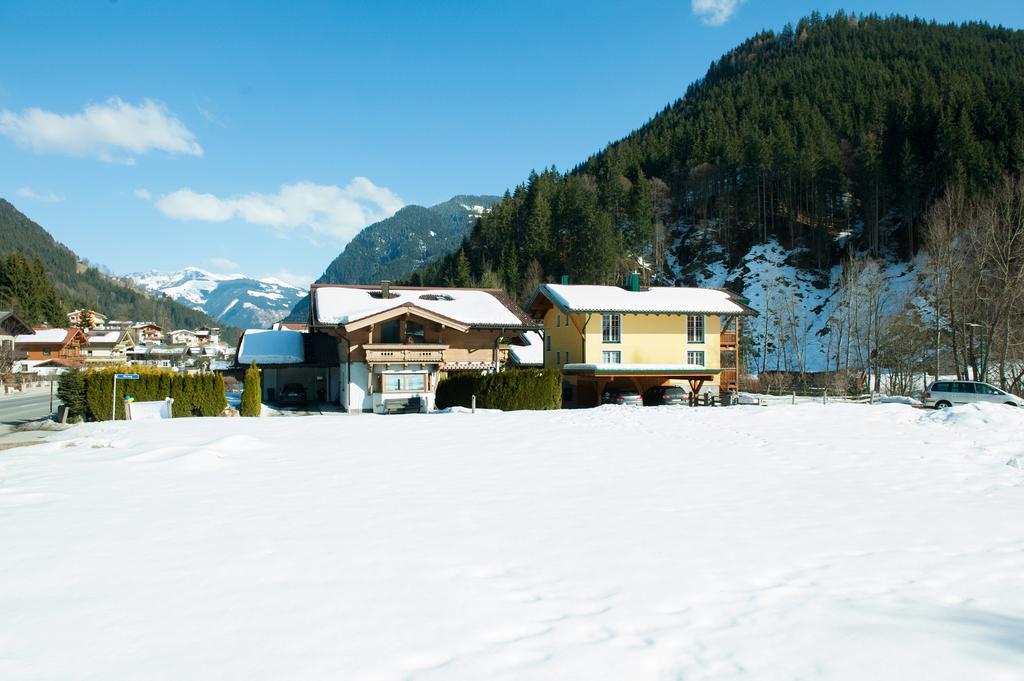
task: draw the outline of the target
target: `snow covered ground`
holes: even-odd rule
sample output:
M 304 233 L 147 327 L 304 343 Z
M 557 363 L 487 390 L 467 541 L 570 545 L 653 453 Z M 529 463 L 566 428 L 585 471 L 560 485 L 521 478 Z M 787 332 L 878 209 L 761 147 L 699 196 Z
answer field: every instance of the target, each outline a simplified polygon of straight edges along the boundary
M 0 453 L 0 678 L 23 681 L 69 679 L 423 680 L 438 679 L 1024 679 L 1024 412 L 987 404 L 933 412 L 895 405 L 804 405 L 712 409 L 607 407 L 583 411 L 250 419 L 209 419 L 86 425 L 53 435 L 50 443 Z

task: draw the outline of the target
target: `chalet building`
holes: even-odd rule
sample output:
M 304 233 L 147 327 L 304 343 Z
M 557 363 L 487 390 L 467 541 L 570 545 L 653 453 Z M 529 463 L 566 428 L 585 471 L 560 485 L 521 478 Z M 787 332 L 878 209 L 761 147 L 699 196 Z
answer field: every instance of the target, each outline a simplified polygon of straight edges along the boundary
M 302 384 L 310 401 L 337 402 L 346 411 L 381 412 L 404 400 L 422 410 L 432 410 L 437 382 L 453 371 L 495 371 L 509 361 L 509 347 L 529 345 L 524 334 L 541 329 L 498 289 L 420 288 L 383 285 L 377 286 L 313 285 L 310 297 L 310 321 L 305 332 L 288 328 L 246 331 L 239 342 L 237 365 L 240 370 L 254 360 L 263 371 L 264 399 L 269 400 L 290 382 Z
M 108 320 L 107 316 L 93 310 L 87 309 L 77 309 L 67 313 L 68 323 L 69 327 L 75 327 L 84 329 L 88 329 L 105 326 Z
M 85 332 L 88 342 L 84 347 L 85 363 L 89 366 L 109 366 L 127 363 L 128 352 L 136 345 L 130 329 L 124 328 L 114 328 L 112 329 L 93 329 Z
M 177 329 L 168 333 L 165 337 L 169 338 L 171 345 L 197 345 L 197 336 L 195 331 L 188 329 Z
M 84 347 L 88 342 L 85 332 L 76 327 L 68 328 L 35 328 L 34 333 L 20 335 L 15 338 L 15 351 L 23 353 L 26 368 L 31 368 L 42 361 L 54 366 L 81 366 L 85 357 Z
M 34 334 L 34 331 L 16 312 L 0 310 L 0 356 L 7 357 L 9 362 L 16 358 L 15 353 L 15 340 L 20 336 L 28 336 Z
M 384 283 L 380 286 L 315 285 L 311 288 L 310 328 L 331 337 L 337 345 L 340 365 L 340 402 L 348 411 L 385 411 L 387 401 L 419 397 L 425 410 L 432 409 L 436 384 L 450 372 L 497 370 L 507 362 L 510 345 L 527 345 L 523 334 L 541 329 L 541 324 L 530 319 L 499 289 L 393 287 Z
M 740 363 L 739 326 L 742 317 L 756 314 L 743 298 L 726 290 L 666 287 L 640 288 L 638 275 L 633 275 L 626 287 L 585 285 L 547 284 L 540 286 L 528 306 L 529 315 L 544 326 L 543 366 L 560 370 L 564 376 L 565 402 L 568 406 L 592 406 L 601 403 L 604 391 L 610 387 L 632 388 L 642 393 L 655 386 L 677 384 L 695 393 L 737 390 Z
M 165 336 L 163 329 L 154 323 L 150 322 L 136 323 L 133 328 L 137 342 L 144 344 L 159 344 L 164 340 Z

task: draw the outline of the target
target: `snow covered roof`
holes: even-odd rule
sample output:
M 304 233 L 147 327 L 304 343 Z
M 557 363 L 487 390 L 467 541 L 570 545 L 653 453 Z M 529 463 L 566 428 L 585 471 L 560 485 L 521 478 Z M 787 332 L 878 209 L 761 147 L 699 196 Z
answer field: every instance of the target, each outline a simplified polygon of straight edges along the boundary
M 15 339 L 16 344 L 63 344 L 68 341 L 78 329 L 56 328 L 36 328 L 33 334 L 18 335 Z
M 114 330 L 95 330 L 87 333 L 88 339 L 90 344 L 113 344 L 117 343 L 126 335 L 127 331 L 120 329 Z
M 523 339 L 529 344 L 526 346 L 511 345 L 509 349 L 512 356 L 516 364 L 523 366 L 533 365 L 538 366 L 543 365 L 543 342 L 541 336 L 538 332 L 531 331 L 523 334 Z
M 324 324 L 346 324 L 377 314 L 405 306 L 413 306 L 470 326 L 499 327 L 513 327 L 536 326 L 499 289 L 440 288 L 435 289 L 403 287 L 390 287 L 391 298 L 382 298 L 379 287 L 338 286 L 325 285 L 312 287 L 315 305 L 315 321 Z
M 248 364 L 254 361 L 258 364 L 292 364 L 304 362 L 304 333 L 288 330 L 248 329 L 242 335 L 238 352 L 238 363 L 243 364 Z
M 537 291 L 563 310 L 574 312 L 675 313 L 714 314 L 751 314 L 752 310 L 738 301 L 735 295 L 723 290 L 706 288 L 652 287 L 639 291 L 631 291 L 617 286 L 545 284 Z

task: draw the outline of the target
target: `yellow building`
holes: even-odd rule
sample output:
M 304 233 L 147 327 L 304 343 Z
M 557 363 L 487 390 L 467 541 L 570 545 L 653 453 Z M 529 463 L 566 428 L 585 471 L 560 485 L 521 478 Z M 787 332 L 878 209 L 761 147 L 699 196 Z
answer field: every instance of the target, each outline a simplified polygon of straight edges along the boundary
M 717 289 L 662 287 L 641 288 L 635 275 L 629 287 L 586 285 L 546 284 L 539 287 L 528 307 L 529 314 L 544 325 L 544 367 L 561 369 L 564 377 L 566 404 L 583 406 L 599 404 L 606 388 L 632 388 L 641 393 L 655 386 L 677 384 L 686 386 L 694 393 L 737 390 L 740 359 L 739 318 L 756 313 L 745 304 L 749 301 L 728 291 Z

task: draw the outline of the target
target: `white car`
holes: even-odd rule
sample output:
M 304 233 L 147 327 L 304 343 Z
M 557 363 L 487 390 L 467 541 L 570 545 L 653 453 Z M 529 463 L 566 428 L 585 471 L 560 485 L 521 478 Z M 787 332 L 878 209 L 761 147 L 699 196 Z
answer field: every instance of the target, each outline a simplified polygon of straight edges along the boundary
M 972 381 L 946 380 L 933 382 L 928 390 L 921 394 L 921 401 L 924 406 L 942 409 L 961 404 L 984 402 L 1003 404 L 1011 406 L 1024 407 L 1024 400 L 1014 395 L 986 383 Z

